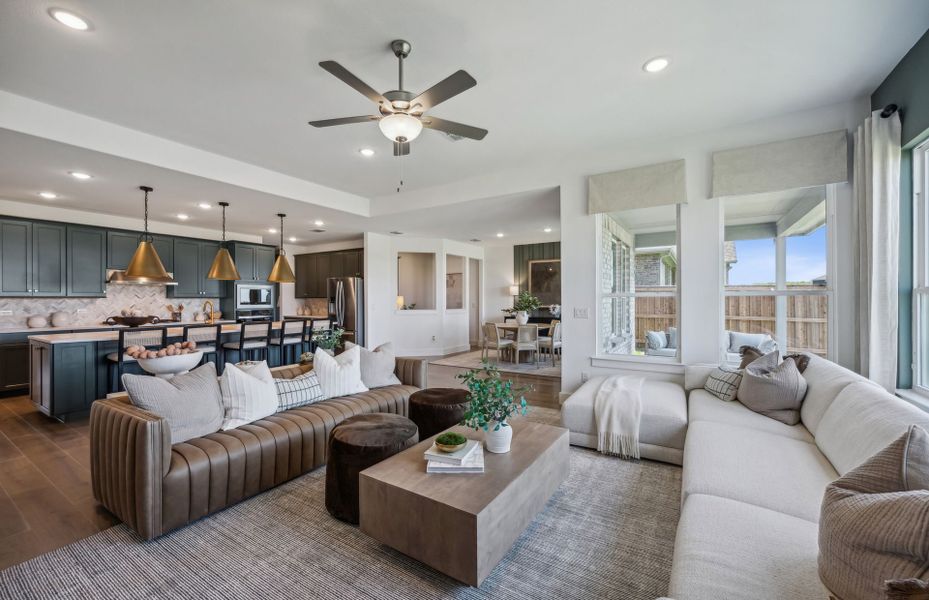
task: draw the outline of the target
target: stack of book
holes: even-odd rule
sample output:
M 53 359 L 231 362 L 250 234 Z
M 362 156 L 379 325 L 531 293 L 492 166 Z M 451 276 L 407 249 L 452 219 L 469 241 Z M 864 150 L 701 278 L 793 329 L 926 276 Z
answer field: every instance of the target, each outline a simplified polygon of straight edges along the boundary
M 424 452 L 424 457 L 427 462 L 426 473 L 484 473 L 484 457 L 481 442 L 474 440 L 469 440 L 463 448 L 451 453 L 441 451 L 434 445 Z

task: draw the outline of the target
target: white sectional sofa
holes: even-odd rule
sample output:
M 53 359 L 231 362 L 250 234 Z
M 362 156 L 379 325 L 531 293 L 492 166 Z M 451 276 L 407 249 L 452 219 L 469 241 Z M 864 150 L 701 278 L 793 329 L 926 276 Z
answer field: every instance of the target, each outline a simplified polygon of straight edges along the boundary
M 858 465 L 903 434 L 914 423 L 929 429 L 929 415 L 854 373 L 814 355 L 804 373 L 809 388 L 801 409 L 801 424 L 789 426 L 756 413 L 737 402 L 725 403 L 701 389 L 711 367 L 687 367 L 689 422 L 684 449 L 682 488 L 682 511 L 676 539 L 669 595 L 676 600 L 828 599 L 828 592 L 817 575 L 819 509 L 826 485 Z

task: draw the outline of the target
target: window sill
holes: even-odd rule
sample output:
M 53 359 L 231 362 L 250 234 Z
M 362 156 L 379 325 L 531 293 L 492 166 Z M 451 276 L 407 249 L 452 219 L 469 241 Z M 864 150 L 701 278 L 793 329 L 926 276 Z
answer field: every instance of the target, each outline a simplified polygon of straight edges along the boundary
M 914 405 L 924 411 L 929 412 L 929 396 L 917 391 L 910 389 L 897 389 L 896 394 L 897 396 Z
M 590 362 L 592 367 L 673 373 L 684 373 L 684 364 L 677 358 L 669 358 L 645 356 L 611 355 L 598 354 L 590 357 Z

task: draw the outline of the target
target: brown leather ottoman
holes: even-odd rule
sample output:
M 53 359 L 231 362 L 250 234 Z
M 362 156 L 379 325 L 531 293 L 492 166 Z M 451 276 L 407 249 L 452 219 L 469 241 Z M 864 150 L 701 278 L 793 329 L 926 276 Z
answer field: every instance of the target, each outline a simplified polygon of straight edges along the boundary
M 460 423 L 469 405 L 468 391 L 463 389 L 449 388 L 430 388 L 415 392 L 410 396 L 409 405 L 409 411 L 410 419 L 418 426 L 421 439 L 425 439 Z
M 329 513 L 336 518 L 355 524 L 359 523 L 359 472 L 417 443 L 419 439 L 416 425 L 409 419 L 400 415 L 385 413 L 375 413 L 349 417 L 331 431 L 328 442 L 328 451 L 325 504 Z

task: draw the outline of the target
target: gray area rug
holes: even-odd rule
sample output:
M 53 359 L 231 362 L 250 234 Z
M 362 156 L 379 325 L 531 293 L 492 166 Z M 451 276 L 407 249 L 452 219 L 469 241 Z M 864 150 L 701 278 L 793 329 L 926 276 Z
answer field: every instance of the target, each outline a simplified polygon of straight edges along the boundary
M 679 512 L 680 468 L 651 462 L 629 462 L 572 447 L 570 477 L 480 588 L 469 588 L 365 536 L 358 529 L 331 518 L 324 508 L 324 469 L 320 469 L 224 511 L 150 542 L 143 542 L 125 526 L 120 525 L 7 570 L 0 572 L 0 598 L 205 598 L 309 598 L 398 600 L 447 598 L 462 599 L 653 599 L 666 593 Z M 541 410 L 536 417 L 550 417 Z
M 550 360 L 547 356 L 545 360 L 540 359 L 538 366 L 533 362 L 525 362 L 515 363 L 504 360 L 497 360 L 496 354 L 493 350 L 490 355 L 492 364 L 500 371 L 506 373 L 515 373 L 542 377 L 555 378 L 561 378 L 561 367 L 560 360 L 556 366 L 552 366 Z M 482 368 L 481 350 L 476 350 L 430 361 L 430 364 L 471 369 L 478 369 Z M 528 360 L 527 356 L 523 354 L 523 361 Z

